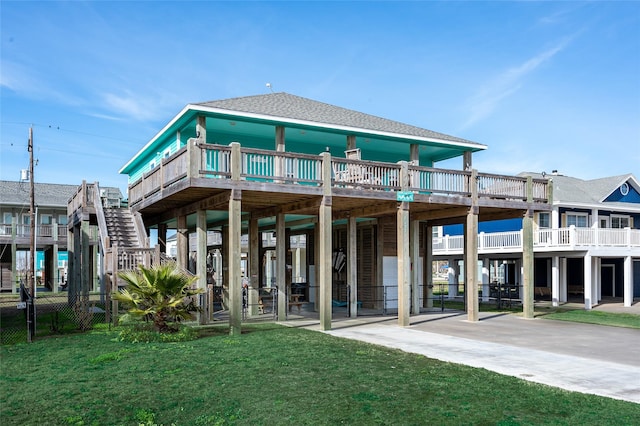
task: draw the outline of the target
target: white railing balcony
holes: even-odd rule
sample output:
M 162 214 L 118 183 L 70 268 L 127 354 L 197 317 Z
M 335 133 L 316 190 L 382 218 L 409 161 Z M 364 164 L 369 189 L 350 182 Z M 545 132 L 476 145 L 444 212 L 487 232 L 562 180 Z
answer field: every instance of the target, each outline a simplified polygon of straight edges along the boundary
M 572 226 L 567 228 L 547 229 L 534 230 L 533 236 L 534 242 L 534 251 L 545 251 L 588 250 L 594 248 L 640 248 L 640 229 L 611 229 L 577 228 Z M 488 253 L 506 251 L 522 252 L 522 231 L 516 231 L 489 233 L 480 233 L 478 237 L 478 253 Z M 464 243 L 464 237 L 460 235 L 456 236 L 446 236 L 433 239 L 433 251 L 434 255 L 457 254 L 462 254 Z

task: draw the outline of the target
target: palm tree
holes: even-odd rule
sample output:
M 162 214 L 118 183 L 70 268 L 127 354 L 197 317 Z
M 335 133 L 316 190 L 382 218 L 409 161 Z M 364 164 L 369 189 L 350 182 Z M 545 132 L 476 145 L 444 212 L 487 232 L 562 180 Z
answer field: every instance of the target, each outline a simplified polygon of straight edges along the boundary
M 133 316 L 145 319 L 151 319 L 157 331 L 162 332 L 174 332 L 178 330 L 177 323 L 181 321 L 192 317 L 192 313 L 201 310 L 194 302 L 193 297 L 205 290 L 191 288 L 192 283 L 198 278 L 186 274 L 178 269 L 175 263 L 165 263 L 146 268 L 140 265 L 138 270 L 125 271 L 118 275 L 127 282 L 127 286 L 119 292 L 113 295 L 113 298 L 124 303 L 130 307 L 128 312 Z

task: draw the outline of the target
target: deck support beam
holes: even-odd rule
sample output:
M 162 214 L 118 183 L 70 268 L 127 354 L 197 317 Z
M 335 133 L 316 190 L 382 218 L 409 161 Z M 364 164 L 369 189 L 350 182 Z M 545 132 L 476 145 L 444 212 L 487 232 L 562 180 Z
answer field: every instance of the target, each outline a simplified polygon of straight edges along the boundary
M 242 211 L 241 206 L 242 192 L 238 189 L 232 189 L 228 209 L 228 241 L 226 241 L 228 249 L 229 295 L 229 329 L 230 335 L 241 335 L 242 305 L 241 262 L 241 230 L 242 226 L 241 217 Z M 239 181 L 241 172 L 241 159 L 240 144 L 234 141 L 231 145 L 231 179 L 234 181 Z
M 319 246 L 319 255 L 318 260 L 320 296 L 320 327 L 323 332 L 331 329 L 332 315 L 332 209 L 331 186 L 331 157 L 330 153 L 325 152 L 320 155 L 323 157 L 322 167 L 323 187 L 323 196 L 321 204 L 319 208 L 318 232 Z
M 478 231 L 478 215 L 473 212 L 472 208 L 467 216 L 464 228 L 465 239 L 464 240 L 464 257 L 465 279 L 465 294 L 467 314 L 467 320 L 471 322 L 477 322 L 479 318 L 478 312 L 479 306 L 477 269 L 478 261 L 477 239 Z
M 287 316 L 288 300 L 286 273 L 286 257 L 287 251 L 285 223 L 285 215 L 279 212 L 276 216 L 276 268 L 277 290 L 277 298 L 278 302 L 277 319 L 279 321 L 285 321 Z
M 357 228 L 356 217 L 350 216 L 347 223 L 347 285 L 349 289 L 349 298 L 348 302 L 349 306 L 349 316 L 353 318 L 357 317 L 358 306 L 357 304 L 358 296 L 357 281 L 358 283 L 357 266 Z
M 425 243 L 423 269 L 423 288 L 424 286 L 423 294 L 424 294 L 422 306 L 426 308 L 433 308 L 433 227 L 427 224 L 423 226 L 424 231 L 423 236 Z
M 205 291 L 207 287 L 206 255 L 207 257 L 207 225 L 206 210 L 198 210 L 196 213 L 196 243 L 197 247 L 196 254 L 196 264 L 197 288 Z M 208 323 L 208 317 L 205 306 L 199 306 L 204 310 L 198 313 L 198 321 L 200 325 Z
M 411 261 L 409 253 L 409 208 L 407 202 L 402 202 L 398 204 L 397 219 L 397 244 L 398 278 L 398 325 L 403 327 L 410 326 L 410 292 L 411 270 Z
M 411 265 L 410 269 L 411 277 L 411 302 L 410 306 L 412 314 L 416 315 L 420 314 L 420 288 L 419 284 L 420 280 L 420 273 L 424 268 L 424 263 L 421 268 L 418 267 L 420 264 L 420 253 L 419 249 L 420 245 L 420 222 L 416 220 L 411 220 L 410 223 L 409 235 L 410 253 Z
M 522 230 L 523 234 L 522 238 L 523 254 L 522 264 L 523 268 L 523 293 L 522 297 L 523 303 L 523 317 L 526 319 L 534 319 L 534 263 L 533 240 L 533 210 L 527 210 L 523 218 L 523 226 Z
M 249 249 L 248 258 L 249 262 L 248 269 L 248 293 L 249 315 L 254 316 L 258 315 L 259 294 L 260 281 L 259 279 L 260 273 L 260 240 L 261 242 L 258 219 L 252 215 L 249 221 L 248 234 L 249 232 Z
M 479 210 L 477 206 L 478 201 L 477 182 L 477 171 L 473 168 L 469 184 L 472 204 L 467 214 L 464 229 L 464 257 L 465 279 L 465 296 L 468 321 L 473 322 L 477 322 L 479 318 L 478 276 L 477 270 L 478 260 L 478 216 Z M 472 156 L 468 152 L 469 162 Z
M 177 251 L 176 255 L 177 257 L 176 262 L 178 267 L 184 269 L 184 270 L 188 269 L 188 238 L 187 219 L 187 215 L 179 215 L 177 218 L 177 228 L 176 239 Z

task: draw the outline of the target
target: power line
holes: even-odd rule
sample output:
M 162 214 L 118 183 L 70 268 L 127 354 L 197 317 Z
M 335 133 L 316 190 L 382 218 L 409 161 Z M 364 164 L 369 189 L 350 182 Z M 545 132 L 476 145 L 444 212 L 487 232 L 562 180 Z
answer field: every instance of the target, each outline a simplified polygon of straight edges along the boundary
M 101 134 L 96 134 L 80 130 L 69 129 L 54 125 L 49 124 L 49 125 L 35 123 L 17 122 L 10 122 L 2 121 L 0 124 L 5 125 L 9 124 L 14 125 L 25 125 L 33 127 L 38 127 L 70 133 L 74 133 L 76 134 L 95 137 L 128 143 L 138 143 L 141 141 L 127 140 Z

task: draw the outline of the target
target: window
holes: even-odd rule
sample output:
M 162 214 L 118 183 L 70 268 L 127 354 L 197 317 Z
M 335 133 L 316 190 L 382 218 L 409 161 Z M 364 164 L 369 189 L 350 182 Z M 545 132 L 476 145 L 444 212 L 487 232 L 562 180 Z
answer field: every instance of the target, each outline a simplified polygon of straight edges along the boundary
M 611 227 L 620 229 L 630 227 L 630 220 L 629 216 L 616 216 L 612 215 L 611 218 Z
M 25 225 L 29 225 L 30 223 L 30 214 L 27 213 L 22 215 L 22 224 Z
M 48 214 L 44 214 L 40 215 L 40 224 L 45 225 L 51 225 L 52 223 L 52 215 Z
M 12 218 L 13 216 L 11 212 L 4 212 L 3 215 L 3 223 L 6 224 L 12 224 Z
M 545 212 L 541 212 L 540 214 L 539 212 L 538 224 L 539 228 L 549 228 L 551 227 L 550 222 L 550 214 Z
M 61 214 L 59 215 L 58 216 L 58 224 L 63 225 L 67 225 L 68 221 L 68 219 L 66 215 Z
M 566 222 L 567 226 L 584 227 L 588 227 L 588 216 L 586 213 L 580 214 L 582 213 L 567 213 L 566 220 Z
M 432 229 L 432 237 L 435 238 L 439 238 L 442 236 L 442 232 L 443 228 L 442 226 L 434 226 Z

